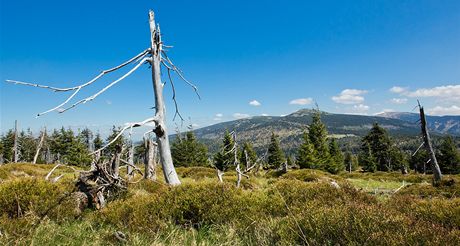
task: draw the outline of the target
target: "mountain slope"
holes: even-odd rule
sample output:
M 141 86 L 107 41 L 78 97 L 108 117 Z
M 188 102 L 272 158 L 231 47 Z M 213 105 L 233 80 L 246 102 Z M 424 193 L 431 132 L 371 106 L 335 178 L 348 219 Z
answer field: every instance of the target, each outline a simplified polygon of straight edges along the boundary
M 438 133 L 456 135 L 460 135 L 460 116 L 426 116 L 427 123 L 430 130 Z M 419 114 L 414 113 L 402 112 L 386 112 L 378 115 L 378 116 L 387 118 L 398 119 L 416 124 L 419 119 Z
M 313 111 L 308 109 L 303 109 L 283 117 L 267 116 L 260 116 L 221 123 L 195 130 L 196 137 L 208 145 L 210 152 L 216 152 L 220 145 L 220 140 L 226 130 L 236 131 L 239 142 L 250 141 L 259 153 L 263 152 L 269 141 L 270 135 L 272 131 L 279 135 L 283 149 L 289 153 L 294 153 L 294 151 L 300 143 L 301 134 L 311 122 Z M 341 114 L 337 114 L 322 112 L 322 121 L 325 123 L 330 134 L 338 138 L 343 138 L 347 137 L 352 138 L 360 137 L 366 134 L 375 122 L 387 129 L 392 136 L 417 136 L 420 131 L 419 126 L 408 121 L 386 117 L 357 115 Z

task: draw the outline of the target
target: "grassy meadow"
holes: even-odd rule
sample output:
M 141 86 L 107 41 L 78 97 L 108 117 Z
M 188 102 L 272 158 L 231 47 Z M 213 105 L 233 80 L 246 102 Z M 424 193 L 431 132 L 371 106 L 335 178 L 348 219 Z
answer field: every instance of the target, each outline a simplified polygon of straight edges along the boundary
M 0 166 L 0 245 L 7 245 L 460 245 L 460 176 L 445 176 L 443 185 L 436 187 L 431 186 L 431 176 L 418 174 L 402 175 L 398 173 L 344 173 L 333 175 L 320 171 L 307 169 L 291 170 L 285 174 L 262 171 L 243 180 L 241 188 L 236 188 L 236 174 L 230 171 L 224 175 L 224 183 L 218 183 L 214 169 L 200 167 L 192 168 L 177 168 L 183 185 L 168 188 L 163 182 L 160 174 L 158 182 L 142 181 L 129 185 L 128 190 L 101 210 L 86 209 L 82 213 L 76 209 L 72 195 L 77 174 L 71 168 L 59 167 L 52 176 L 65 175 L 55 183 L 43 180 L 53 165 L 37 165 L 22 163 Z

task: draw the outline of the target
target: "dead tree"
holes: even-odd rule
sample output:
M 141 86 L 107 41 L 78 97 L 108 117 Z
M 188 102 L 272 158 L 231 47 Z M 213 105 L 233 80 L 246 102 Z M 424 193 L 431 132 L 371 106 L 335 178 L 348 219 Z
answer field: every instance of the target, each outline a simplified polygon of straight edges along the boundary
M 155 159 L 156 161 L 156 151 L 157 147 L 153 140 L 149 137 L 150 138 L 144 138 L 145 153 L 144 154 L 144 178 L 146 179 L 155 181 L 156 179 L 156 167 L 155 169 L 156 164 Z
M 149 10 L 149 21 L 151 42 L 150 47 L 140 53 L 127 61 L 115 67 L 100 72 L 97 76 L 85 83 L 72 87 L 66 88 L 62 88 L 51 86 L 12 80 L 7 80 L 7 82 L 17 84 L 47 89 L 56 92 L 73 92 L 65 101 L 59 104 L 59 105 L 36 115 L 40 116 L 55 111 L 62 113 L 93 100 L 106 91 L 136 71 L 139 67 L 145 63 L 150 63 L 152 71 L 152 80 L 154 92 L 155 106 L 156 111 L 154 116 L 143 121 L 134 123 L 128 123 L 116 138 L 109 143 L 109 145 L 116 141 L 116 139 L 122 135 L 125 130 L 130 129 L 148 124 L 155 124 L 153 131 L 156 135 L 156 140 L 158 145 L 161 162 L 166 182 L 171 185 L 179 185 L 180 181 L 174 167 L 172 159 L 166 123 L 165 106 L 163 96 L 164 83 L 161 80 L 161 64 L 167 71 L 168 78 L 171 84 L 174 104 L 176 109 L 174 119 L 177 115 L 182 119 L 178 109 L 177 104 L 174 83 L 172 79 L 171 72 L 175 73 L 186 83 L 191 86 L 198 96 L 197 87 L 186 79 L 179 68 L 172 62 L 163 48 L 169 48 L 163 44 L 161 38 L 160 27 L 155 23 L 154 12 Z M 81 90 L 95 82 L 106 74 L 113 72 L 135 62 L 134 67 L 122 76 L 112 82 L 91 96 L 79 100 L 69 106 L 66 106 Z M 93 155 L 107 147 L 107 145 L 93 152 Z
M 40 151 L 43 145 L 46 133 L 46 127 L 42 132 L 38 145 L 36 151 L 33 161 L 33 165 L 34 163 L 35 165 L 38 158 Z
M 134 172 L 134 166 L 135 168 L 134 161 L 134 145 L 131 140 L 131 144 L 128 153 L 127 176 L 127 180 L 129 181 L 133 178 Z
M 428 131 L 424 109 L 420 104 L 418 101 L 418 105 L 420 113 L 420 119 L 421 129 L 423 140 L 423 144 L 425 148 L 429 154 L 430 159 L 427 161 L 430 163 L 433 174 L 433 180 L 434 184 L 438 184 L 440 183 L 442 178 L 442 174 L 436 158 L 435 153 L 432 146 L 430 136 Z
M 19 150 L 18 133 L 18 124 L 16 119 L 15 121 L 14 139 L 13 150 L 13 162 L 16 163 L 19 161 Z

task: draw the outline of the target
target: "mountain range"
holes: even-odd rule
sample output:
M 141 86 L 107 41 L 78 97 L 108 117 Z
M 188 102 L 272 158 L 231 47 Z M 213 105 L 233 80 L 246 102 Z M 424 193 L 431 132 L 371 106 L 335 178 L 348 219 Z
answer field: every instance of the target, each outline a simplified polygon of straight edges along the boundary
M 220 123 L 194 130 L 194 132 L 198 139 L 207 145 L 211 153 L 218 151 L 222 137 L 226 130 L 235 131 L 239 142 L 243 142 L 247 141 L 251 142 L 259 153 L 264 151 L 270 139 L 271 132 L 275 132 L 280 137 L 280 141 L 283 149 L 289 153 L 293 152 L 301 142 L 301 135 L 311 122 L 314 111 L 310 109 L 302 109 L 291 114 L 284 116 L 258 116 Z M 396 113 L 398 112 L 385 113 L 373 116 L 329 113 L 327 112 L 321 112 L 321 119 L 325 124 L 330 135 L 342 141 L 360 142 L 356 139 L 363 136 L 367 133 L 374 123 L 377 123 L 388 131 L 392 137 L 415 138 L 420 135 L 420 126 L 418 122 L 418 114 L 410 113 Z M 429 128 L 433 136 L 448 134 L 456 136 L 460 136 L 460 116 L 427 116 L 427 120 Z

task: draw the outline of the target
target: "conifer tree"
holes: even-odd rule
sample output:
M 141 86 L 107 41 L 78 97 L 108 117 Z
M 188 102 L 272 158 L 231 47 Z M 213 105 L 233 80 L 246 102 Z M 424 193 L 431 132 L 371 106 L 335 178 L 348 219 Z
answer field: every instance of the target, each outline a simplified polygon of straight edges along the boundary
M 257 158 L 257 155 L 251 143 L 247 142 L 245 142 L 241 148 L 239 156 L 241 165 L 245 168 L 252 165 L 256 162 Z
M 2 150 L 3 158 L 5 163 L 14 161 L 13 160 L 13 154 L 14 138 L 14 134 L 13 130 L 10 129 L 5 135 L 3 135 L 1 139 L 3 144 L 3 152 Z
M 268 149 L 268 164 L 270 168 L 277 168 L 281 167 L 281 165 L 285 163 L 286 160 L 284 152 L 281 149 L 278 137 L 275 133 L 272 132 L 270 143 Z
M 325 168 L 325 170 L 331 173 L 335 174 L 339 172 L 344 170 L 344 158 L 343 154 L 334 138 L 332 138 L 329 142 L 330 160 L 326 163 Z
M 377 163 L 375 158 L 372 153 L 370 144 L 368 142 L 364 142 L 359 155 L 358 154 L 358 159 L 359 165 L 361 165 L 362 166 L 364 171 L 371 172 L 375 172 L 377 169 Z
M 351 152 L 352 151 L 347 151 L 344 156 L 344 164 L 346 171 L 351 172 L 356 170 L 358 166 L 357 164 L 358 164 L 356 159 Z
M 217 153 L 215 154 L 214 159 L 214 164 L 216 168 L 222 171 L 226 171 L 229 167 L 235 163 L 235 157 L 233 151 L 232 151 L 234 147 L 234 141 L 232 135 L 228 132 L 230 131 L 226 130 L 222 143 L 221 150 Z
M 207 166 L 207 147 L 203 144 L 197 141 L 193 132 L 189 130 L 186 134 L 185 140 L 178 135 L 176 137 L 171 146 L 172 156 L 175 166 L 183 166 L 187 167 L 194 166 Z
M 429 161 L 429 156 L 427 151 L 426 150 L 422 148 L 414 155 L 411 155 L 411 157 L 409 161 L 410 168 L 415 170 L 415 172 L 423 173 L 425 172 L 427 167 L 429 167 L 429 164 L 427 164 L 428 159 Z
M 438 150 L 438 159 L 437 157 L 441 169 L 443 174 L 444 173 L 455 174 L 460 173 L 460 155 L 458 150 L 451 136 L 447 136 L 442 139 L 442 140 L 441 144 Z
M 101 137 L 100 133 L 97 133 L 95 137 L 94 138 L 93 142 L 94 150 L 98 150 L 98 149 L 102 148 L 104 143 Z
M 371 153 L 377 164 L 376 170 L 381 171 L 389 171 L 389 163 L 391 160 L 390 151 L 391 143 L 387 131 L 381 127 L 376 123 L 374 123 L 373 126 L 369 132 L 362 140 L 363 144 L 362 146 L 365 147 L 363 151 L 367 152 L 367 146 L 363 143 L 367 143 L 370 147 Z
M 21 158 L 20 156 L 21 161 L 26 162 L 32 162 L 34 156 L 36 151 L 37 145 L 36 141 L 30 128 L 26 131 L 28 132 L 21 131 L 18 137 L 18 140 L 20 148 Z
M 316 154 L 315 159 L 319 166 L 319 168 L 323 168 L 325 164 L 329 161 L 329 151 L 327 139 L 328 135 L 327 129 L 325 125 L 321 120 L 321 113 L 319 109 L 315 109 L 312 118 L 312 122 L 309 126 L 309 135 L 310 141 L 314 148 Z
M 311 144 L 309 135 L 307 131 L 305 131 L 302 136 L 303 141 L 299 148 L 297 152 L 296 160 L 296 164 L 302 169 L 303 168 L 312 168 L 310 169 L 318 168 L 315 156 L 316 156 L 314 146 Z

